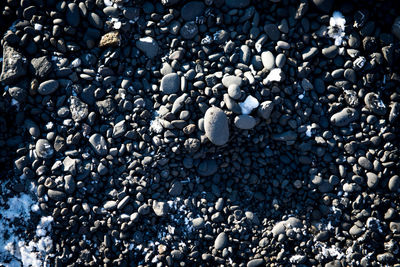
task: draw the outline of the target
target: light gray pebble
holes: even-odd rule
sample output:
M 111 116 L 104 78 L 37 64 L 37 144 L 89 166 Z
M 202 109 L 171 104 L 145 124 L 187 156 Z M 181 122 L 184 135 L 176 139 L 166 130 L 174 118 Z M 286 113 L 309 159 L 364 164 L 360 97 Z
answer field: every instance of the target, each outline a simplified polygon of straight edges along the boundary
M 207 137 L 210 141 L 216 145 L 221 146 L 227 143 L 229 139 L 229 134 L 228 119 L 226 115 L 220 108 L 216 107 L 210 107 L 206 112 L 204 118 L 204 125 L 205 133 Z
M 255 118 L 250 115 L 249 115 L 243 114 L 245 115 L 239 115 L 235 117 L 234 122 L 235 126 L 240 129 L 248 130 L 254 128 L 255 124 L 256 126 L 256 122 Z

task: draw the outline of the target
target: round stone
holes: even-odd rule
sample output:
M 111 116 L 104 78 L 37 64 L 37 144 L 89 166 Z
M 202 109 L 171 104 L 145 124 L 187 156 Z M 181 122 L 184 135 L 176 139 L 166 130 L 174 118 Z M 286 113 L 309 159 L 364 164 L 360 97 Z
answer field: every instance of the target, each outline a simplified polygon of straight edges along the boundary
M 227 143 L 229 139 L 229 134 L 228 119 L 226 115 L 220 108 L 216 107 L 210 107 L 206 112 L 204 118 L 204 124 L 205 134 L 212 143 L 216 145 L 221 146 Z
M 52 146 L 48 140 L 44 139 L 39 139 L 36 143 L 35 151 L 37 156 L 40 158 L 42 158 L 47 159 L 52 157 L 54 152 L 54 150 Z

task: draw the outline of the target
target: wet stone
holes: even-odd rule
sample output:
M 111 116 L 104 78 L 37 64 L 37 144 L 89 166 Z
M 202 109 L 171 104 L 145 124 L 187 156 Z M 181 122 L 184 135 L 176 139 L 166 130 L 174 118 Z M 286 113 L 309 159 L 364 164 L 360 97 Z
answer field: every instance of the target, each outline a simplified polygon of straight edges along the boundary
M 51 94 L 57 90 L 59 86 L 59 82 L 56 80 L 48 80 L 44 82 L 43 82 L 39 85 L 38 92 L 42 95 L 47 95 Z
M 95 133 L 89 138 L 89 142 L 96 153 L 97 155 L 101 156 L 105 156 L 107 153 L 108 152 L 107 145 L 106 141 L 104 137 L 97 133 Z
M 44 139 L 39 139 L 38 141 L 37 139 L 35 151 L 37 156 L 40 158 L 42 158 L 47 159 L 52 157 L 54 153 L 54 150 L 52 146 L 48 140 Z

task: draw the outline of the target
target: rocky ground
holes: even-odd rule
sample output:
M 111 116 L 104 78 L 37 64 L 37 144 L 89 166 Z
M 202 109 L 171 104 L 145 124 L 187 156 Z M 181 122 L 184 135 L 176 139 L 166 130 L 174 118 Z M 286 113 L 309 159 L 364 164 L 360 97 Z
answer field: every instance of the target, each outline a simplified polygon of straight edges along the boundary
M 1 2 L 0 27 L 2 49 L 0 85 L 0 266 L 376 266 L 400 266 L 400 197 L 400 136 L 399 118 L 400 108 L 400 17 L 400 10 L 393 1 L 267 0 L 142 1 L 138 0 L 5 0 Z

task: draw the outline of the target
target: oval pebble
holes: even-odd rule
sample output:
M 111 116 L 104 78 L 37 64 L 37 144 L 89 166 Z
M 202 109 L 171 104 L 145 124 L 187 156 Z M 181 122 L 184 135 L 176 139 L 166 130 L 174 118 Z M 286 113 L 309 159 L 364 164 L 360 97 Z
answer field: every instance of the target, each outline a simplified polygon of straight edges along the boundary
M 331 118 L 331 123 L 335 126 L 339 127 L 343 127 L 347 125 L 352 122 L 356 121 L 357 120 L 359 116 L 359 112 L 353 108 L 345 108 L 339 112 L 335 113 Z
M 42 82 L 39 86 L 38 90 L 39 94 L 44 95 L 48 95 L 54 92 L 58 89 L 59 85 L 59 82 L 56 80 L 49 80 Z
M 216 145 L 221 146 L 227 143 L 229 139 L 229 134 L 228 119 L 226 115 L 220 108 L 216 107 L 210 107 L 206 112 L 204 118 L 204 124 L 205 134 L 212 143 Z

